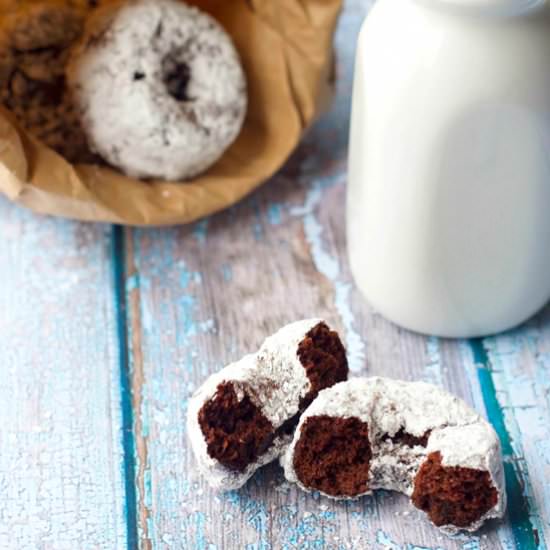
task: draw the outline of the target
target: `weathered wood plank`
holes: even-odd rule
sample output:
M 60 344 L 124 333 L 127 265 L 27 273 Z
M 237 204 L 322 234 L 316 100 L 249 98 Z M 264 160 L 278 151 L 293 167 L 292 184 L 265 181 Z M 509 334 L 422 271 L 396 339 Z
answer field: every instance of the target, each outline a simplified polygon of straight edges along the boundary
M 537 541 L 517 523 L 491 524 L 475 535 L 447 538 L 427 524 L 402 496 L 383 493 L 347 505 L 304 494 L 285 482 L 276 464 L 266 468 L 242 490 L 220 495 L 213 494 L 196 471 L 185 434 L 186 401 L 196 386 L 210 373 L 247 352 L 256 349 L 266 335 L 287 322 L 310 315 L 324 316 L 344 333 L 353 374 L 379 374 L 406 379 L 420 379 L 445 386 L 497 422 L 502 410 L 505 432 L 515 437 L 508 458 L 523 469 L 511 472 L 524 487 L 511 488 L 516 504 L 530 503 L 530 510 L 511 515 L 516 522 L 527 520 L 539 533 L 540 541 L 548 537 L 548 433 L 548 343 L 545 330 L 539 327 L 529 339 L 515 340 L 518 352 L 505 367 L 506 381 L 499 376 L 506 337 L 482 341 L 487 363 L 480 366 L 474 342 L 452 342 L 418 336 L 393 326 L 370 309 L 354 287 L 345 255 L 344 206 L 347 134 L 353 47 L 358 27 L 370 3 L 350 0 L 346 5 L 337 40 L 339 55 L 339 91 L 333 111 L 313 130 L 287 167 L 261 190 L 239 206 L 192 227 L 167 230 L 140 230 L 129 233 L 128 263 L 136 418 L 140 530 L 143 548 L 255 548 L 399 549 L 428 548 L 530 548 Z M 514 406 L 508 409 L 515 371 L 523 373 L 524 389 L 514 399 Z M 496 390 L 492 391 L 480 375 L 489 371 Z
M 154 548 L 168 548 L 170 544 L 201 548 L 213 544 L 219 548 L 240 548 L 255 543 L 266 548 L 307 548 L 323 542 L 327 548 L 361 548 L 369 542 L 375 547 L 411 544 L 430 547 L 461 548 L 465 544 L 498 547 L 497 533 L 488 530 L 481 536 L 449 541 L 421 520 L 402 497 L 383 495 L 346 505 L 307 496 L 284 483 L 276 465 L 268 469 L 243 490 L 225 495 L 213 495 L 197 473 L 185 439 L 185 403 L 194 387 L 208 374 L 246 352 L 256 348 L 265 335 L 294 318 L 322 314 L 346 333 L 355 373 L 380 374 L 442 383 L 472 402 L 469 385 L 441 355 L 438 343 L 401 331 L 369 311 L 354 291 L 338 250 L 342 230 L 324 235 L 332 224 L 324 218 L 342 210 L 343 194 L 337 183 L 325 190 L 326 206 L 309 213 L 297 214 L 307 208 L 307 195 L 289 179 L 279 178 L 274 190 L 267 189 L 231 212 L 211 219 L 205 235 L 204 226 L 166 231 L 138 231 L 134 237 L 134 266 L 139 279 L 140 307 L 143 365 L 143 385 L 137 390 L 141 396 L 140 419 L 147 460 L 139 486 L 146 489 L 140 505 L 148 511 L 147 534 Z M 286 206 L 280 209 L 280 223 L 273 225 L 272 211 L 283 195 Z M 326 228 L 308 243 L 304 225 Z M 321 271 L 333 269 L 331 279 L 321 275 Z
M 548 445 L 550 438 L 550 389 L 549 366 L 544 351 L 550 337 L 547 309 L 525 326 L 500 336 L 471 342 L 472 353 L 478 365 L 478 376 L 483 394 L 490 394 L 485 399 L 488 415 L 500 436 L 506 463 L 505 467 L 510 505 L 511 526 L 516 542 L 523 546 L 540 544 L 543 548 L 550 539 L 550 455 Z
M 111 267 L 110 228 L 55 220 L 30 214 L 0 198 L 0 403 L 0 549 L 57 549 L 125 548 L 127 539 L 122 460 L 118 350 Z
M 340 61 L 339 93 L 332 113 L 315 128 L 288 166 L 270 184 L 238 207 L 187 229 L 126 231 L 127 257 L 111 262 L 112 235 L 110 228 L 57 221 L 28 214 L 0 200 L 0 349 L 4 376 L 0 377 L 0 422 L 0 486 L 4 497 L 0 506 L 0 548 L 131 548 L 136 518 L 143 548 L 464 548 L 543 548 L 550 537 L 550 328 L 548 311 L 520 330 L 482 341 L 453 342 L 421 337 L 398 329 L 370 310 L 354 287 L 345 255 L 344 206 L 345 165 L 353 42 L 369 2 L 349 0 L 337 39 Z M 267 468 L 240 491 L 215 496 L 196 472 L 185 435 L 185 404 L 192 390 L 211 372 L 258 346 L 265 336 L 286 322 L 310 315 L 323 315 L 344 333 L 353 372 L 426 380 L 451 389 L 490 417 L 503 441 L 512 510 L 506 523 L 493 524 L 474 536 L 442 537 L 400 496 L 382 493 L 345 505 L 305 494 L 286 484 L 276 464 Z M 136 492 L 140 508 L 125 510 L 125 494 Z M 115 248 L 122 245 L 120 231 L 114 240 Z M 134 391 L 131 403 L 128 393 L 129 377 Z M 135 471 L 137 487 L 130 485 Z

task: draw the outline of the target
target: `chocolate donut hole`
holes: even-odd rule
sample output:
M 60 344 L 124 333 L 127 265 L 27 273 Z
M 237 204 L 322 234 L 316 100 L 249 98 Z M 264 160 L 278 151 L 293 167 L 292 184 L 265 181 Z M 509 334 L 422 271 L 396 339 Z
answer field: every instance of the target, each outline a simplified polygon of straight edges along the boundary
M 206 402 L 199 413 L 199 424 L 204 435 L 209 455 L 231 470 L 241 472 L 270 446 L 275 436 L 273 426 L 246 394 L 240 401 L 232 383 L 227 382 L 219 385 L 213 398 Z
M 278 438 L 292 435 L 304 410 L 317 395 L 319 391 L 347 379 L 348 365 L 344 347 L 337 333 L 322 322 L 314 326 L 298 345 L 297 356 L 306 373 L 311 387 L 309 391 L 300 401 L 297 413 L 286 420 L 276 430 L 260 408 L 252 402 L 244 389 L 245 396 L 239 401 L 234 385 L 230 382 L 225 382 L 217 386 L 216 394 L 204 404 L 199 413 L 199 423 L 205 439 L 209 456 L 233 471 L 243 472 L 249 464 L 255 462 L 272 444 Z

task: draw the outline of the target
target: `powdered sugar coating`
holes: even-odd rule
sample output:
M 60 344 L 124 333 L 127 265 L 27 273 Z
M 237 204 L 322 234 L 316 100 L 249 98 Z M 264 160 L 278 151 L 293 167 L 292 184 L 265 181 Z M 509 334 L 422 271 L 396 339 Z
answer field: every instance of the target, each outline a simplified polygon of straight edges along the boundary
M 498 518 L 504 515 L 506 504 L 505 481 L 499 440 L 492 426 L 481 418 L 480 421 L 464 426 L 450 426 L 434 431 L 430 437 L 426 450 L 427 454 L 437 451 L 441 453 L 443 466 L 456 466 L 485 471 L 489 473 L 493 485 L 498 493 L 498 500 L 495 507 L 467 529 L 475 532 L 488 518 Z M 450 528 L 445 528 L 451 533 L 457 531 Z
M 210 376 L 194 394 L 189 402 L 187 422 L 187 430 L 199 469 L 213 488 L 220 490 L 236 489 L 244 485 L 257 469 L 277 458 L 291 441 L 292 435 L 282 435 L 276 438 L 270 447 L 253 463 L 248 465 L 243 472 L 235 472 L 225 467 L 216 460 L 209 456 L 204 436 L 198 421 L 199 413 L 204 404 L 214 396 L 219 385 L 224 382 L 231 382 L 239 399 L 242 400 L 246 394 L 272 424 L 275 430 L 299 412 L 300 401 L 312 388 L 297 354 L 299 344 L 311 329 L 323 321 L 319 319 L 310 319 L 289 324 L 265 340 L 257 354 L 251 354 Z
M 505 507 L 504 480 L 499 440 L 493 428 L 464 402 L 456 397 L 432 385 L 421 382 L 407 382 L 379 377 L 366 378 L 355 378 L 323 390 L 303 414 L 294 435 L 293 440 L 280 459 L 287 480 L 297 483 L 303 490 L 310 491 L 299 481 L 293 466 L 294 450 L 300 437 L 301 429 L 307 418 L 322 415 L 345 418 L 356 417 L 368 425 L 370 446 L 373 454 L 370 464 L 369 490 L 365 495 L 376 489 L 396 490 L 411 496 L 414 488 L 414 480 L 419 468 L 429 453 L 437 451 L 441 453 L 443 466 L 457 466 L 487 471 L 498 494 L 498 503 L 477 522 L 465 530 L 474 531 L 488 518 L 502 517 Z M 390 438 L 396 435 L 400 430 L 420 438 L 429 432 L 427 448 L 417 445 L 412 447 L 392 442 Z M 454 526 L 448 525 L 441 528 L 445 532 L 454 533 L 459 530 Z
M 254 404 L 260 406 L 260 396 L 250 388 L 256 387 L 267 386 L 269 381 L 261 376 L 257 370 L 257 358 L 256 354 L 250 354 L 209 377 L 205 382 L 193 395 L 188 404 L 187 430 L 198 468 L 211 487 L 218 490 L 227 490 L 236 489 L 245 484 L 258 468 L 274 460 L 281 453 L 284 446 L 290 442 L 290 436 L 283 438 L 277 438 L 264 454 L 259 457 L 257 462 L 249 464 L 243 472 L 233 471 L 225 467 L 216 460 L 209 456 L 205 439 L 198 420 L 199 412 L 203 405 L 215 395 L 218 385 L 224 382 L 232 382 L 238 397 L 242 400 L 245 390 Z
M 300 400 L 310 391 L 311 385 L 305 370 L 298 357 L 298 346 L 312 328 L 324 321 L 320 319 L 309 319 L 299 321 L 286 325 L 273 335 L 266 338 L 257 355 L 258 371 L 263 376 L 278 381 L 277 387 L 268 394 L 264 394 L 262 402 L 262 411 L 276 428 L 298 413 Z
M 110 163 L 132 177 L 177 180 L 190 178 L 205 170 L 218 160 L 239 133 L 246 113 L 247 102 L 245 77 L 236 51 L 229 36 L 212 17 L 177 0 L 136 0 L 131 2 L 110 4 L 98 10 L 90 20 L 84 38 L 73 56 L 68 69 L 68 80 L 81 111 L 83 124 L 91 146 Z

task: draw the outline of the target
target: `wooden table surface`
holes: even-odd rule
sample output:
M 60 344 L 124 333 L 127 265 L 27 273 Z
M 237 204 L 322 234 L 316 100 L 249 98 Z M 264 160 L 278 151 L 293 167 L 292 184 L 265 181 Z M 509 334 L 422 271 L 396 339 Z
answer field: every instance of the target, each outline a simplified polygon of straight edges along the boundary
M 314 128 L 286 167 L 260 190 L 235 208 L 189 227 L 163 229 L 133 229 L 77 223 L 38 216 L 0 200 L 0 549 L 53 549 L 58 550 L 147 548 L 162 549 L 412 549 L 544 548 L 550 536 L 550 308 L 516 331 L 482 340 L 449 341 L 419 336 L 397 328 L 370 309 L 354 286 L 346 259 L 345 216 L 346 154 L 354 46 L 358 27 L 371 5 L 366 0 L 348 0 L 336 39 L 338 54 L 338 94 L 332 111 Z M 241 490 L 214 495 L 195 468 L 185 434 L 186 403 L 193 390 L 210 373 L 258 346 L 265 336 L 289 321 L 322 315 L 344 334 L 353 375 L 376 374 L 432 382 L 459 394 L 492 422 L 502 440 L 510 508 L 505 522 L 493 522 L 477 534 L 446 537 L 431 527 L 404 497 L 385 492 L 344 504 L 305 494 L 285 482 L 277 465 L 267 467 Z

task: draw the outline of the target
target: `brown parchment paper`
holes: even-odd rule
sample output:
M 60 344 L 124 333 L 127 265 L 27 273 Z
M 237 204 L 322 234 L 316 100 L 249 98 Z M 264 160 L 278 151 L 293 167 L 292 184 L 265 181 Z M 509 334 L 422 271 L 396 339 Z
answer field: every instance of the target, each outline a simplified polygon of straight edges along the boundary
M 232 205 L 266 180 L 283 164 L 298 143 L 305 130 L 330 101 L 333 82 L 332 38 L 342 0 L 193 0 L 187 3 L 195 4 L 217 18 L 231 35 L 239 51 L 247 75 L 249 90 L 249 109 L 242 133 L 219 162 L 203 175 L 187 183 L 145 182 L 131 179 L 109 168 L 89 165 L 72 165 L 24 131 L 6 110 L 0 111 L 0 191 L 13 201 L 41 213 L 82 220 L 112 222 L 133 225 L 164 225 L 188 223 Z

